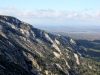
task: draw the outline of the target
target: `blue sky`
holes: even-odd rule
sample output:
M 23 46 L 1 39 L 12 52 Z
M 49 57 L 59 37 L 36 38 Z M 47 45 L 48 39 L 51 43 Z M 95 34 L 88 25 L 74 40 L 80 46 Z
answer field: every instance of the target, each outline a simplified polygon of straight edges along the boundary
M 29 23 L 35 25 L 100 25 L 99 18 L 100 20 L 100 0 L 3 0 L 1 1 L 0 2 L 0 14 L 3 15 L 7 15 L 14 16 L 21 20 Z

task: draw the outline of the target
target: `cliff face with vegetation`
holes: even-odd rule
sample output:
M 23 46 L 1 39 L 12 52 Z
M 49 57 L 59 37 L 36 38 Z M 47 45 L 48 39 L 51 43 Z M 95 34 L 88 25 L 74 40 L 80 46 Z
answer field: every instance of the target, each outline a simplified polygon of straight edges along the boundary
M 86 58 L 83 56 L 86 51 L 85 48 L 79 47 L 74 40 L 68 37 L 60 35 L 59 34 L 55 35 L 51 34 L 39 29 L 35 28 L 31 25 L 27 23 L 21 21 L 13 17 L 9 16 L 2 16 L 1 14 L 0 19 L 0 75 L 39 75 L 95 75 L 99 75 L 100 71 L 100 64 L 92 60 L 93 59 Z

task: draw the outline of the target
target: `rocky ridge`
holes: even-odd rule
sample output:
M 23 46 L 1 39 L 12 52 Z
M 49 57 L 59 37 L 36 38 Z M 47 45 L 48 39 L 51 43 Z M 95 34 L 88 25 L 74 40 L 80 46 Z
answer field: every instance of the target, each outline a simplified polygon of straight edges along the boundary
M 86 62 L 84 62 L 82 61 L 86 59 L 82 56 L 80 50 L 84 50 L 82 48 L 78 47 L 75 41 L 69 37 L 64 36 L 59 34 L 55 35 L 48 33 L 43 30 L 38 29 L 27 23 L 21 21 L 15 18 L 16 17 L 6 16 L 0 15 L 0 75 L 83 75 L 88 72 L 84 72 L 83 74 L 79 73 L 78 74 L 78 70 L 82 70 L 82 72 L 85 71 L 81 69 L 84 67 L 90 71 L 96 72 L 93 70 L 91 65 Z

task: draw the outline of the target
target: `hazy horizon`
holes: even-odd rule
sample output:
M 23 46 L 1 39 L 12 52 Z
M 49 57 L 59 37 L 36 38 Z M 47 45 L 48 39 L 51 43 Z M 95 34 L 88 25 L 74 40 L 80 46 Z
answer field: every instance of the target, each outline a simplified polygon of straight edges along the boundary
M 13 16 L 25 22 L 32 24 L 33 26 L 35 25 L 40 26 L 38 25 L 47 26 L 45 25 L 54 26 L 62 26 L 60 25 L 69 26 L 67 25 L 76 26 L 74 25 L 81 26 L 96 26 L 94 25 L 99 26 L 100 24 L 100 20 L 99 22 L 100 16 L 100 3 L 99 5 L 100 1 L 98 0 L 94 1 L 88 0 L 89 1 L 85 0 L 80 0 L 82 1 L 77 0 L 73 1 L 75 0 L 49 0 L 51 1 L 43 0 L 44 1 L 36 0 L 38 1 L 34 0 L 29 1 L 27 0 L 16 0 L 18 1 L 10 0 L 2 0 L 0 3 L 0 15 L 6 15 Z

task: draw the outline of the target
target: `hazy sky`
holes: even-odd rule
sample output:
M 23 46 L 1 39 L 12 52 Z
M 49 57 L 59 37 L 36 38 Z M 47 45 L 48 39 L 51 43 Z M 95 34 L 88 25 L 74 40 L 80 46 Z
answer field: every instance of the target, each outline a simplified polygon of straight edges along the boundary
M 86 25 L 84 26 L 89 25 L 100 25 L 100 0 L 1 0 L 0 3 L 0 14 L 3 15 L 8 15 L 16 17 L 21 20 L 29 23 L 35 25 Z

